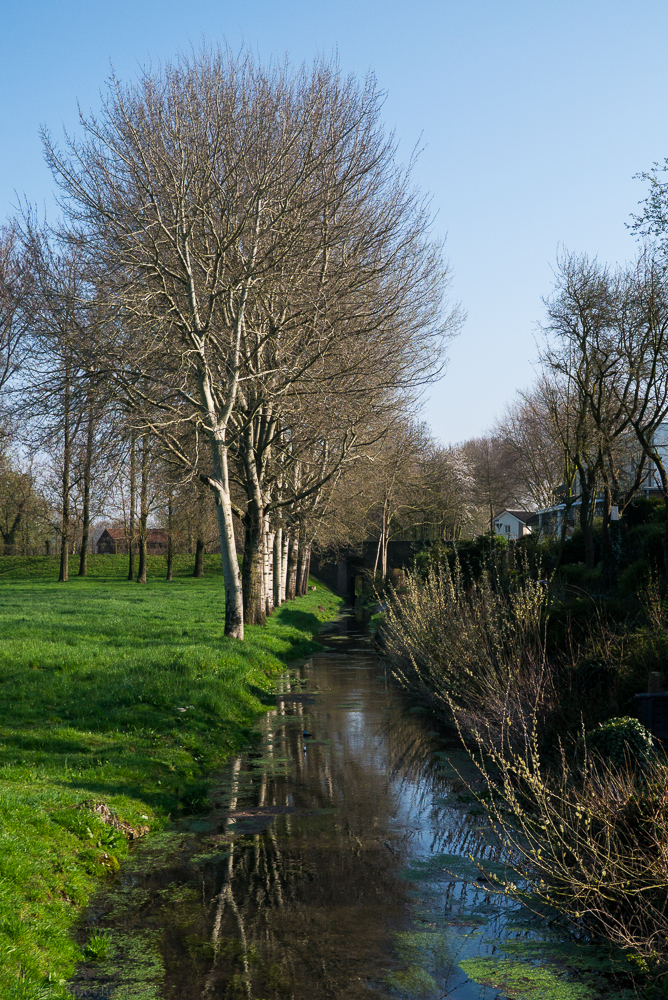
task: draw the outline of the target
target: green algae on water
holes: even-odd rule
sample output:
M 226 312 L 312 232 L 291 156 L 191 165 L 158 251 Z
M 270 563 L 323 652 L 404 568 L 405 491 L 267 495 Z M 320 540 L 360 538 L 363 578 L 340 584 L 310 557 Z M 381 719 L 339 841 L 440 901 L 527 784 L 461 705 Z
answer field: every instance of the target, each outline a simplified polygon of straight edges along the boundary
M 598 990 L 590 986 L 570 981 L 562 970 L 545 965 L 536 966 L 510 959 L 482 958 L 463 959 L 459 964 L 461 968 L 471 980 L 483 986 L 494 988 L 501 991 L 508 1000 L 592 1000 L 601 994 Z
M 407 966 L 403 970 L 390 973 L 386 978 L 387 985 L 392 989 L 404 995 L 415 997 L 429 997 L 437 995 L 440 991 L 436 977 L 452 964 L 452 957 L 447 934 L 443 931 L 396 932 L 392 937 L 398 957 Z

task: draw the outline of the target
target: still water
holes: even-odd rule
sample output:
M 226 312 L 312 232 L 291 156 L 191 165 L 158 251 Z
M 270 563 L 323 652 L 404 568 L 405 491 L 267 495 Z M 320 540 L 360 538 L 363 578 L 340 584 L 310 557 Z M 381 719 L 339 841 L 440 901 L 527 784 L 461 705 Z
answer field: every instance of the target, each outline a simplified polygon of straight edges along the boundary
M 565 944 L 529 915 L 491 893 L 474 861 L 482 858 L 488 870 L 502 871 L 503 861 L 466 786 L 478 777 L 465 754 L 429 730 L 434 723 L 409 708 L 352 616 L 344 615 L 322 634 L 326 650 L 285 673 L 274 708 L 263 718 L 257 749 L 232 761 L 213 789 L 211 816 L 189 820 L 137 849 L 113 890 L 90 911 L 90 924 L 108 931 L 111 947 L 107 961 L 85 965 L 69 988 L 86 1000 L 148 1000 L 244 997 L 257 1000 L 372 1000 L 383 998 L 452 997 L 461 1000 L 489 1000 L 500 997 L 572 1000 L 626 994 L 610 977 L 606 957 L 583 946 Z

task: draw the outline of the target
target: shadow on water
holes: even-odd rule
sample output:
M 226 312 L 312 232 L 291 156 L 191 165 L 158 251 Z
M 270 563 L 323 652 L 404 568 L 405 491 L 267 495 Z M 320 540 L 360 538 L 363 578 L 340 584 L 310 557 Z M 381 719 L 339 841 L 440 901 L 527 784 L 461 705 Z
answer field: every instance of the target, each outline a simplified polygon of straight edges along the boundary
M 233 760 L 213 788 L 210 815 L 183 821 L 136 850 L 114 886 L 90 908 L 85 936 L 94 928 L 108 934 L 107 959 L 82 966 L 70 987 L 75 996 L 92 1000 L 245 997 L 254 1000 L 311 1000 L 398 997 L 514 998 L 565 1000 L 624 995 L 602 956 L 590 948 L 563 943 L 511 904 L 488 892 L 471 857 L 485 859 L 487 870 L 503 866 L 462 780 L 476 777 L 465 753 L 445 747 L 422 715 L 407 708 L 354 617 L 345 614 L 322 633 L 327 650 L 292 668 L 281 680 L 274 708 L 263 718 L 257 749 Z

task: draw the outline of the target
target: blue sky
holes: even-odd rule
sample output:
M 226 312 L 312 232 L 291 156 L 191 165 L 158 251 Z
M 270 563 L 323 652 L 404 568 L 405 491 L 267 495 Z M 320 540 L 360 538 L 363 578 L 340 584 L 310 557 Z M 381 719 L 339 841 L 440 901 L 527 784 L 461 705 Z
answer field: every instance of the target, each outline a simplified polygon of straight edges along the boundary
M 99 0 L 13 3 L 3 0 L 0 45 L 0 136 L 0 218 L 11 213 L 16 191 L 50 210 L 52 183 L 42 158 L 38 129 L 43 123 L 54 133 L 76 126 L 77 99 L 85 110 L 95 109 L 111 63 L 121 78 L 129 78 L 145 63 L 170 58 L 193 43 L 228 41 L 233 49 L 244 43 L 264 57 L 287 52 L 296 62 L 338 52 L 342 68 L 362 74 L 372 68 L 386 93 L 385 116 L 407 157 L 417 141 L 424 146 L 414 177 L 433 197 L 437 233 L 447 235 L 446 251 L 452 267 L 452 297 L 461 302 L 469 318 L 451 350 L 447 376 L 431 389 L 423 415 L 445 444 L 483 433 L 518 388 L 528 387 L 533 377 L 534 337 L 559 247 L 596 254 L 603 260 L 619 263 L 635 255 L 635 243 L 626 226 L 646 187 L 632 176 L 668 156 L 668 3 L 664 0 L 418 0 L 409 3 L 346 0 L 338 3 L 250 0 L 243 4 L 222 0 L 103 2 Z

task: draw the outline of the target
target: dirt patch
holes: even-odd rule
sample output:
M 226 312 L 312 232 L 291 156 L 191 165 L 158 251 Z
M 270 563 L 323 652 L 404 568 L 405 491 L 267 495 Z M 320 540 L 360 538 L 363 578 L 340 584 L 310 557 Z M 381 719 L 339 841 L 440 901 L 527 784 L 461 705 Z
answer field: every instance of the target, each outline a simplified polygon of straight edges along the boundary
M 79 808 L 86 809 L 97 815 L 104 823 L 121 832 L 130 840 L 138 839 L 148 833 L 151 828 L 147 825 L 139 825 L 134 827 L 129 823 L 119 818 L 116 812 L 111 809 L 102 801 L 87 800 L 80 804 Z

